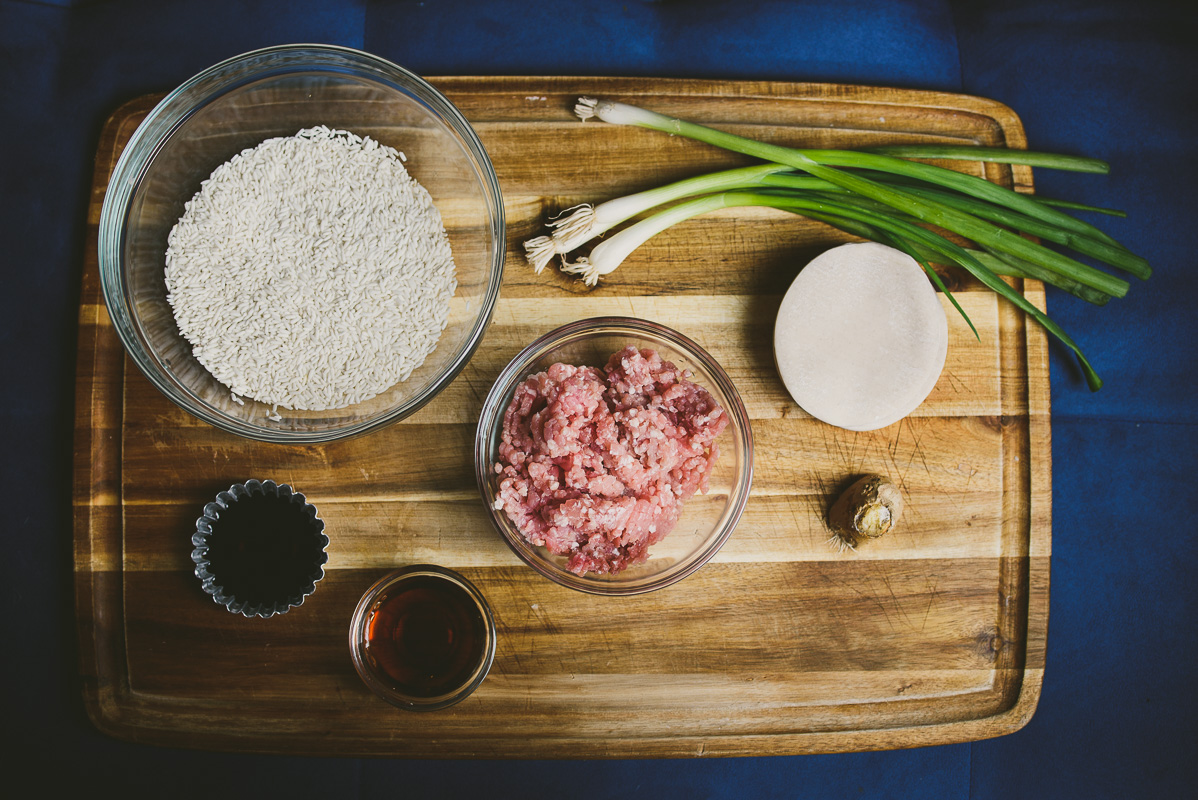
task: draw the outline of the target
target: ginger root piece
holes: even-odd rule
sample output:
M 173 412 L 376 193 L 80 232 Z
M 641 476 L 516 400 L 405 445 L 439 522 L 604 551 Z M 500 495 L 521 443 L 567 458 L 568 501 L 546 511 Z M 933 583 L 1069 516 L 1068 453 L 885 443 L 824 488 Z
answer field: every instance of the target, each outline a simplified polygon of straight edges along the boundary
M 842 493 L 829 510 L 828 523 L 834 534 L 828 543 L 841 552 L 848 549 L 854 549 L 865 540 L 879 538 L 890 530 L 898 521 L 903 509 L 903 500 L 899 489 L 885 477 L 877 474 L 863 477 Z

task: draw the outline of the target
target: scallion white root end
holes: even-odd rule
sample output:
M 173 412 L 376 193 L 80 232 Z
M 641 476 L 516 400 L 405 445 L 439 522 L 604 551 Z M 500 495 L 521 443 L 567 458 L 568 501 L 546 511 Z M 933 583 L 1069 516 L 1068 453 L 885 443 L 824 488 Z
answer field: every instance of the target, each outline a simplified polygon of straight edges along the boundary
M 585 96 L 579 98 L 575 106 L 575 114 L 583 121 L 596 117 L 607 123 L 621 125 L 636 125 L 668 131 L 672 128 L 680 134 L 682 121 L 653 111 L 607 99 L 599 99 Z
M 592 204 L 581 204 L 562 211 L 548 222 L 547 226 L 554 230 L 551 235 L 535 237 L 524 242 L 524 246 L 527 260 L 537 274 L 541 273 L 554 257 L 559 254 L 563 256 L 590 240 L 595 234 L 596 210 Z
M 598 101 L 597 99 L 583 96 L 579 98 L 575 106 L 574 111 L 581 121 L 585 121 L 596 116 L 595 111 Z
M 563 254 L 578 245 L 573 245 L 563 250 L 560 246 L 576 240 L 583 244 L 592 237 L 592 231 L 596 218 L 595 206 L 589 204 L 581 204 L 562 212 L 555 218 L 546 223 L 548 227 L 553 229 L 552 237 Z
M 541 273 L 558 252 L 556 244 L 550 236 L 539 236 L 524 242 L 524 246 L 527 260 L 537 274 Z
M 563 258 L 561 269 L 563 273 L 578 275 L 582 278 L 585 284 L 592 287 L 597 285 L 600 276 L 614 270 L 614 266 L 604 270 L 602 266 L 585 257 L 580 257 L 577 261 L 569 262 Z

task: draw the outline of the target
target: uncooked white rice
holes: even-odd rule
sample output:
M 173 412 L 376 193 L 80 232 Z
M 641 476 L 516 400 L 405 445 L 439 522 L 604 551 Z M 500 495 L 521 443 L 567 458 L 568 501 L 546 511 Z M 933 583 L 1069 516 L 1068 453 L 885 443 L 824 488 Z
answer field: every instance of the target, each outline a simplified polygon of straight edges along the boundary
M 408 175 L 397 150 L 348 132 L 318 127 L 299 131 L 296 136 L 270 139 L 233 157 L 205 180 L 169 236 L 165 274 L 169 300 L 182 335 L 191 343 L 196 359 L 233 393 L 283 408 L 321 410 L 344 407 L 367 399 L 408 378 L 434 348 L 448 321 L 449 302 L 456 289 L 455 269 L 446 231 L 427 191 Z

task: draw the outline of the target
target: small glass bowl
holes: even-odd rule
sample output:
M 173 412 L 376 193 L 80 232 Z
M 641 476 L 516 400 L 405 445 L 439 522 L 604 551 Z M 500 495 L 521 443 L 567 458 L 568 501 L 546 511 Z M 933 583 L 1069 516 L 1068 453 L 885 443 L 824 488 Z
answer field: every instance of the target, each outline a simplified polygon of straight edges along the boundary
M 348 48 L 320 45 L 286 45 L 255 51 L 214 65 L 174 90 L 147 115 L 122 152 L 107 188 L 97 235 L 101 287 L 113 326 L 134 363 L 158 389 L 183 410 L 223 430 L 253 439 L 286 444 L 311 444 L 369 432 L 415 413 L 455 378 L 474 353 L 491 318 L 502 278 L 505 253 L 504 211 L 497 176 L 479 138 L 461 113 L 436 89 L 416 75 L 381 58 Z M 240 402 L 193 357 L 191 345 L 180 335 L 167 295 L 164 270 L 168 236 L 188 202 L 214 170 L 246 148 L 320 124 L 366 136 L 406 154 L 408 172 L 427 189 L 442 216 L 456 263 L 457 290 L 450 303 L 448 323 L 432 353 L 409 377 L 376 396 L 345 408 L 325 411 L 273 410 L 271 405 L 246 398 Z
M 500 374 L 484 402 L 475 439 L 475 467 L 477 483 L 492 522 L 518 557 L 550 580 L 568 588 L 599 595 L 631 595 L 662 589 L 692 574 L 714 556 L 736 527 L 749 497 L 753 468 L 753 441 L 750 421 L 737 391 L 721 366 L 693 340 L 663 325 L 641 319 L 622 317 L 597 317 L 573 322 L 545 334 L 519 353 Z M 681 516 L 671 533 L 650 548 L 647 560 L 613 575 L 589 573 L 580 576 L 566 569 L 566 559 L 527 542 L 502 510 L 494 509 L 500 478 L 495 472 L 504 414 L 519 382 L 557 363 L 603 367 L 611 355 L 629 345 L 656 350 L 663 359 L 692 373 L 690 380 L 708 390 L 730 417 L 730 424 L 716 441 L 721 452 L 709 479 L 709 492 L 695 494 L 683 504 Z
M 457 572 L 440 566 L 423 564 L 404 567 L 383 577 L 368 589 L 356 605 L 349 628 L 349 649 L 357 673 L 373 692 L 391 704 L 407 710 L 428 711 L 450 707 L 467 697 L 483 682 L 493 662 L 496 648 L 496 626 L 489 604 L 473 584 Z M 405 682 L 389 671 L 407 673 Z

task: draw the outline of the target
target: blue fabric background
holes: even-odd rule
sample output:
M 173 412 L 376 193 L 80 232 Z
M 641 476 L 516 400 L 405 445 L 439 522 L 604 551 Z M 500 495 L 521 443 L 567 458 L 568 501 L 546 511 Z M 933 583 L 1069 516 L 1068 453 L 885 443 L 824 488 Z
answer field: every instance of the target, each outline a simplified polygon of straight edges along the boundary
M 0 587 L 3 609 L 4 728 L 18 739 L 4 751 L 5 776 L 17 788 L 122 788 L 135 798 L 166 789 L 172 795 L 372 797 L 553 796 L 987 798 L 1178 797 L 1193 794 L 1198 737 L 1195 689 L 1194 476 L 1198 474 L 1195 433 L 1198 165 L 1193 146 L 1198 119 L 1198 18 L 1193 3 L 1098 0 L 987 3 L 939 0 L 741 0 L 737 2 L 425 2 L 373 0 L 28 2 L 0 0 L 0 276 L 0 403 L 6 519 Z M 424 74 L 578 74 L 834 81 L 961 91 L 1002 100 L 1022 116 L 1032 148 L 1091 154 L 1111 161 L 1112 176 L 1037 173 L 1041 193 L 1129 210 L 1129 219 L 1098 223 L 1153 263 L 1155 277 L 1101 311 L 1050 291 L 1049 309 L 1089 354 L 1108 386 L 1092 396 L 1062 349 L 1052 349 L 1054 508 L 1052 596 L 1047 672 L 1039 710 L 1025 730 L 994 741 L 909 751 L 813 757 L 627 762 L 441 762 L 288 758 L 196 753 L 124 744 L 99 735 L 86 720 L 77 686 L 71 555 L 70 476 L 76 305 L 92 159 L 102 121 L 124 99 L 172 87 L 219 59 L 262 46 L 303 40 L 362 47 Z

